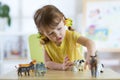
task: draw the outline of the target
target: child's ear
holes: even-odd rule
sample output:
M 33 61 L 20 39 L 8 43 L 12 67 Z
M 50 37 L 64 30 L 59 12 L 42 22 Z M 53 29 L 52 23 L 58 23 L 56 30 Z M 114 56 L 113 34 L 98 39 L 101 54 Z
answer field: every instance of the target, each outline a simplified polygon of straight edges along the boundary
M 65 17 L 62 18 L 64 19 L 62 19 L 64 23 L 65 26 Z
M 63 19 L 64 24 L 65 26 L 65 19 Z
M 67 18 L 63 17 L 63 21 L 67 20 L 65 19 Z

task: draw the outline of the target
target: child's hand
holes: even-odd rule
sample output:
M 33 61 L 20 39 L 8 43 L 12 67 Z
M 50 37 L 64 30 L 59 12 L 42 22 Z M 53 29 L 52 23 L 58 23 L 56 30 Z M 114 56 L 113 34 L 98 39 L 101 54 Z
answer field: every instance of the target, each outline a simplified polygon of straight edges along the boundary
M 72 61 L 71 63 L 68 57 L 67 55 L 64 59 L 64 61 L 62 65 L 62 69 L 65 70 L 70 69 L 73 65 Z

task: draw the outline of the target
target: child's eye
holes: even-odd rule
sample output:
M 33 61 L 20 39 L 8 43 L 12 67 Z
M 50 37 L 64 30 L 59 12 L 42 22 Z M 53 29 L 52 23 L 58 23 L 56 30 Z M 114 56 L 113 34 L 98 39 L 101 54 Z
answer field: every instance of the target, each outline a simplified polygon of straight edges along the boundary
M 61 27 L 57 29 L 59 30 L 63 29 L 61 28 Z
M 54 33 L 52 32 L 47 35 L 52 35 Z

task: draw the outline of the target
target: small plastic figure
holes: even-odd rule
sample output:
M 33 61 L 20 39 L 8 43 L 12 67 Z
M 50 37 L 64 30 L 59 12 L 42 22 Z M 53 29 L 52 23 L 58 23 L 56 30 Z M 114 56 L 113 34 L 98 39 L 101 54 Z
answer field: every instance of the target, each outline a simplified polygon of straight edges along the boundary
M 28 76 L 30 76 L 29 71 L 30 71 L 30 67 L 19 67 L 18 70 L 18 76 L 22 76 L 22 71 L 23 73 L 24 71 L 25 77 L 27 72 Z
M 26 77 L 26 73 L 29 77 L 30 75 L 29 71 L 30 72 L 31 69 L 33 72 L 34 68 L 34 64 L 37 62 L 34 60 L 32 61 L 28 64 L 19 64 L 19 67 L 18 68 L 15 66 L 18 70 L 17 69 L 18 73 L 18 76 L 22 76 L 23 71 Z
M 44 76 L 45 72 L 46 74 L 47 69 L 43 63 L 41 61 L 40 63 L 36 63 L 34 67 L 36 68 L 34 68 L 35 72 L 35 76 Z
M 90 63 L 91 67 L 90 65 L 91 69 L 91 73 L 92 77 L 97 77 L 97 62 L 98 64 L 96 57 L 98 56 L 94 55 L 96 56 L 91 56 L 91 60 Z
M 74 62 L 73 71 L 77 72 L 78 71 L 83 71 L 84 69 L 84 62 L 86 62 L 82 59 L 83 60 L 75 60 Z
M 92 77 L 96 77 L 100 75 L 100 73 L 103 73 L 104 69 L 104 65 L 99 63 L 98 64 L 97 55 L 94 56 L 91 56 L 91 62 L 90 60 L 91 69 L 91 73 Z
M 104 72 L 104 65 L 100 63 L 98 64 L 97 65 L 97 71 L 98 71 L 97 75 L 101 75 L 99 74 Z

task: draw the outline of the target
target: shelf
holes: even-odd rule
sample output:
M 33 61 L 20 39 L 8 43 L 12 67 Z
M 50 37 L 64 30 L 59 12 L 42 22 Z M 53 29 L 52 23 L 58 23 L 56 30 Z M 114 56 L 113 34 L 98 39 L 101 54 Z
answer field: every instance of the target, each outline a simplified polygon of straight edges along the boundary
M 9 36 L 13 35 L 16 36 L 20 36 L 29 35 L 29 33 L 21 32 L 0 32 L 0 36 Z
M 0 61 L 2 62 L 6 60 L 11 60 L 9 61 L 14 60 L 12 61 L 17 60 L 22 59 L 20 60 L 24 59 L 22 60 L 27 59 L 28 59 L 28 39 L 27 41 L 28 37 L 28 34 L 24 32 L 0 32 Z
M 12 63 L 16 62 L 20 62 L 24 63 L 25 62 L 29 62 L 29 59 L 25 58 L 20 58 L 16 59 L 4 59 L 3 61 L 4 63 L 9 62 L 14 62 Z
M 28 60 L 27 56 L 26 58 L 22 58 L 18 57 L 19 58 L 4 58 L 3 61 L 9 61 L 20 60 Z
M 108 52 L 113 53 L 111 52 L 116 53 L 120 53 L 120 48 L 102 48 L 97 50 L 99 51 L 97 52 L 107 52 L 110 53 Z

